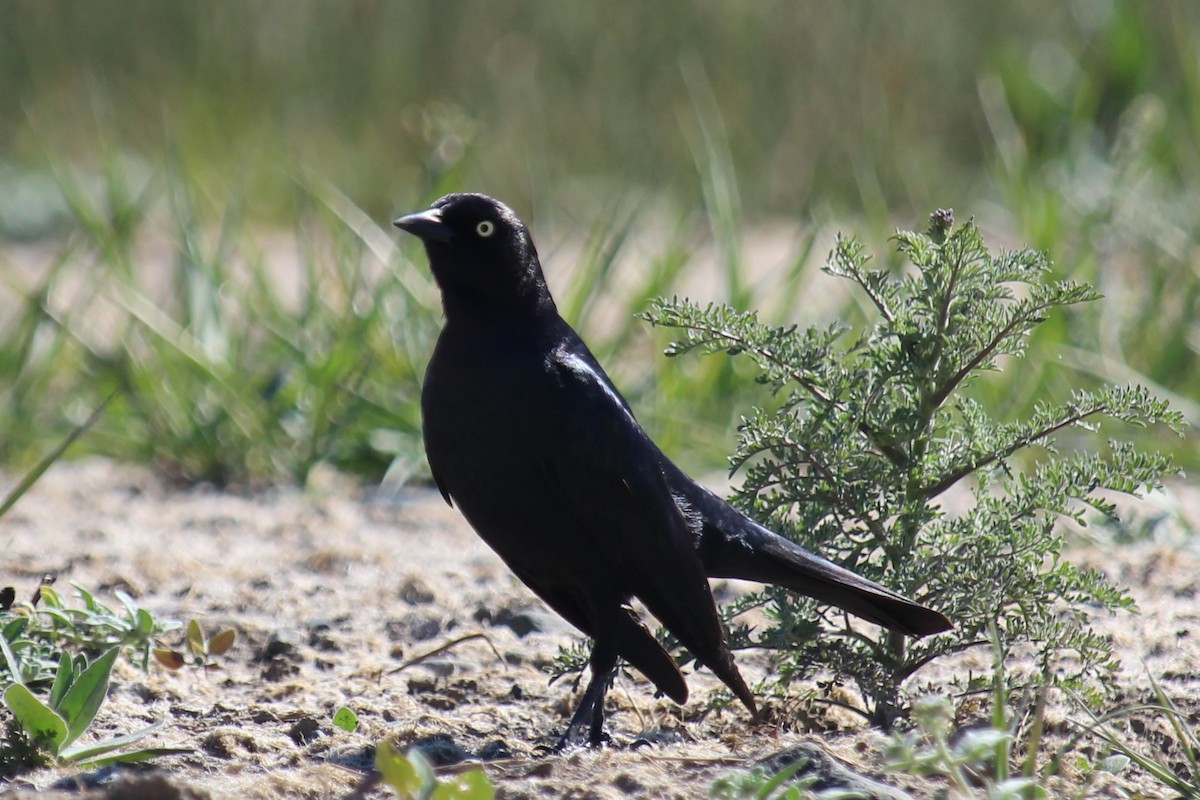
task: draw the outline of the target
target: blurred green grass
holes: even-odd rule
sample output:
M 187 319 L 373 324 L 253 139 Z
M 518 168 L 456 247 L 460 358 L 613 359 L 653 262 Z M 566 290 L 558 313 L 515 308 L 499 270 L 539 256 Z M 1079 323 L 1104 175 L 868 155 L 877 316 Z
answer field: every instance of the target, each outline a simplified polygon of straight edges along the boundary
M 440 316 L 419 249 L 392 234 L 386 221 L 452 188 L 488 191 L 514 205 L 533 226 L 560 303 L 614 374 L 655 436 L 692 469 L 717 469 L 731 448 L 738 412 L 769 397 L 723 360 L 665 362 L 662 337 L 633 318 L 651 296 L 676 292 L 763 309 L 768 319 L 805 323 L 864 314 L 816 271 L 836 229 L 859 233 L 882 255 L 893 228 L 915 226 L 937 205 L 978 217 L 992 238 L 1049 250 L 1061 274 L 1095 283 L 1108 299 L 1043 327 L 1028 358 L 977 389 L 983 401 L 1016 414 L 1045 392 L 1061 397 L 1074 382 L 1139 380 L 1172 397 L 1197 422 L 1200 212 L 1200 7 L 1184 2 L 944 3 L 732 4 L 675 0 L 650 5 L 281 1 L 192 3 L 106 2 L 11 2 L 0 9 L 0 366 L 0 463 L 27 463 L 45 442 L 77 424 L 115 388 L 124 389 L 77 449 L 152 462 L 188 481 L 301 480 L 321 462 L 369 476 L 420 471 L 418 383 Z M 1186 466 L 1197 464 L 1190 444 L 1164 440 Z

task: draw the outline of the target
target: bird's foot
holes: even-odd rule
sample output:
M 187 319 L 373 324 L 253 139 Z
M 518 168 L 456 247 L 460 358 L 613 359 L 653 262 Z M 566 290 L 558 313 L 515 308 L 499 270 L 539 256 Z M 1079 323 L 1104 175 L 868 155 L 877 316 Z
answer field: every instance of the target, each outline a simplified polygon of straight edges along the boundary
M 546 755 L 563 755 L 583 749 L 597 749 L 612 746 L 612 738 L 602 729 L 594 729 L 586 732 L 577 728 L 568 728 L 567 732 L 552 746 L 548 747 L 545 752 Z

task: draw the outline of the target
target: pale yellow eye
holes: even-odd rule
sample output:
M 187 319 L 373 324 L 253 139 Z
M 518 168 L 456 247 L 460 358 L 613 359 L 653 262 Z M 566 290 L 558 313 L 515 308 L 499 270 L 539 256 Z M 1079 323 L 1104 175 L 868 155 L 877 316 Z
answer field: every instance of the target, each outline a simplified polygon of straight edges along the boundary
M 495 230 L 495 224 L 487 219 L 478 223 L 476 227 L 476 231 L 478 235 L 485 238 L 491 236 Z

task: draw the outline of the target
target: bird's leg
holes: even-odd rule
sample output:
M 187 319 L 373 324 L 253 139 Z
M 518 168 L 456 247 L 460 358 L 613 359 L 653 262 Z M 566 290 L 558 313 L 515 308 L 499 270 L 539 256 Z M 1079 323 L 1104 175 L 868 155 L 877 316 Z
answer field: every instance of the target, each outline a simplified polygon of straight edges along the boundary
M 597 699 L 593 710 L 588 742 L 590 747 L 598 747 L 609 742 L 609 738 L 604 730 L 604 704 L 605 694 L 612 676 L 611 670 L 604 680 L 605 692 L 601 693 Z
M 590 658 L 592 677 L 587 688 L 571 719 L 566 732 L 555 749 L 560 752 L 581 745 L 596 747 L 604 743 L 607 737 L 604 732 L 604 700 L 617 659 L 615 635 L 597 638 Z M 587 729 L 587 740 L 583 740 L 583 731 Z

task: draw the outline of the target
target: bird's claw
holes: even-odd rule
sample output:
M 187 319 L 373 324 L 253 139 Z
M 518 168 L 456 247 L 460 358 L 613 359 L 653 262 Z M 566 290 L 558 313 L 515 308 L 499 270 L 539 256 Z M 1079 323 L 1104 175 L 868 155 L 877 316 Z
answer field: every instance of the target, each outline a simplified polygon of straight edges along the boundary
M 583 730 L 576 729 L 569 729 L 554 745 L 547 748 L 545 755 L 565 755 L 582 749 L 598 749 L 611 746 L 613 741 L 610 735 L 605 730 L 591 731 L 585 735 Z

